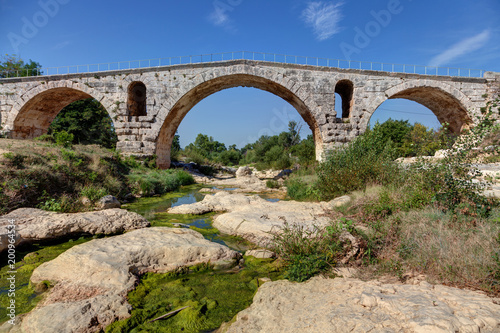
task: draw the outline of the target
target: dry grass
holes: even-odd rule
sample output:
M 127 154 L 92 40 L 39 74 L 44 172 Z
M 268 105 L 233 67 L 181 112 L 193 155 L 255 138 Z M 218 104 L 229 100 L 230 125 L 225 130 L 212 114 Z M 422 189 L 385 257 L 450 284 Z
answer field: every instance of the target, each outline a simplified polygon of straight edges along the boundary
M 500 224 L 496 218 L 483 219 L 449 215 L 433 208 L 429 208 L 424 210 L 401 213 L 391 218 L 392 222 L 399 221 L 399 244 L 395 254 L 410 268 L 426 274 L 435 282 L 486 289 L 499 287 L 489 284 L 493 272 L 500 272 L 500 263 L 493 255 L 499 251 L 498 237 L 500 232 Z

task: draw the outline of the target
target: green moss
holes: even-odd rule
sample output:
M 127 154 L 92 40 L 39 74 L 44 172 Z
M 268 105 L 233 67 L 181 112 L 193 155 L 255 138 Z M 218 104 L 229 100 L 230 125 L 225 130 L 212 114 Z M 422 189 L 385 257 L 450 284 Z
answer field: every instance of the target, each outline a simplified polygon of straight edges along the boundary
M 217 272 L 201 267 L 199 272 L 179 275 L 171 274 L 154 274 L 150 273 L 143 276 L 138 287 L 128 295 L 130 303 L 133 307 L 130 319 L 116 322 L 106 328 L 106 332 L 201 332 L 216 329 L 224 322 L 230 321 L 238 312 L 249 306 L 259 285 L 259 277 L 279 278 L 279 274 L 276 264 L 271 260 L 265 260 L 250 258 L 245 258 L 245 268 L 238 273 L 222 272 Z M 185 306 L 189 307 L 170 317 L 150 323 L 148 321 Z
M 77 240 L 41 247 L 40 244 L 35 244 L 29 247 L 19 248 L 16 254 L 16 267 L 15 282 L 16 288 L 15 292 L 16 310 L 17 315 L 28 312 L 35 307 L 42 297 L 42 291 L 47 289 L 40 286 L 32 286 L 29 280 L 34 269 L 43 263 L 53 259 L 63 252 L 76 245 L 84 243 L 92 239 L 91 237 L 83 237 Z M 7 262 L 3 261 L 0 271 L 0 323 L 10 319 L 6 316 L 7 312 L 5 305 L 10 301 L 8 296 L 9 282 L 7 279 L 11 274 Z M 50 281 L 44 281 L 43 284 L 50 286 Z M 35 292 L 36 288 L 39 293 Z

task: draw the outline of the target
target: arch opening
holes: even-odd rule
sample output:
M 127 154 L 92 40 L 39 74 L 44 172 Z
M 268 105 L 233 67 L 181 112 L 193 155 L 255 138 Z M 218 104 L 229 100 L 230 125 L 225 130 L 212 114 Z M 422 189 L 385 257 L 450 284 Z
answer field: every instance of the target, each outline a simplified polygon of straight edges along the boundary
M 31 139 L 47 133 L 49 126 L 61 110 L 68 105 L 76 101 L 81 100 L 88 99 L 93 97 L 87 93 L 73 88 L 60 87 L 46 90 L 38 94 L 25 103 L 19 111 L 13 123 L 13 128 L 9 136 L 15 139 Z
M 61 131 L 65 131 L 73 135 L 73 143 L 86 145 L 91 144 L 96 144 L 108 148 L 116 148 L 116 143 L 118 140 L 114 125 L 111 118 L 102 104 L 93 98 L 76 101 L 64 107 L 57 115 L 51 123 L 48 130 L 48 134 L 55 135 Z
M 207 81 L 193 88 L 180 98 L 171 109 L 163 123 L 156 140 L 156 145 L 157 165 L 162 168 L 168 168 L 170 164 L 170 153 L 172 141 L 179 126 L 183 119 L 190 110 L 203 99 L 219 91 L 236 87 L 251 87 L 270 92 L 286 101 L 295 108 L 310 128 L 315 142 L 317 156 L 322 150 L 323 146 L 321 137 L 317 123 L 311 112 L 302 100 L 289 90 L 283 86 L 268 79 L 257 76 L 246 74 L 234 74 L 220 77 Z
M 353 101 L 353 95 L 354 87 L 353 83 L 349 80 L 344 79 L 336 82 L 334 93 L 335 91 L 336 102 L 335 104 L 337 109 L 337 105 L 341 104 L 341 110 L 336 110 L 337 112 L 337 118 L 349 118 L 351 112 Z M 337 103 L 337 97 L 340 97 L 342 103 Z
M 146 102 L 147 98 L 147 91 L 146 87 L 144 83 L 139 81 L 134 81 L 129 84 L 128 89 L 127 108 L 127 112 L 129 117 L 129 121 L 133 119 L 132 117 L 136 117 L 137 121 L 139 116 L 146 116 L 147 114 Z
M 424 106 L 433 112 L 441 124 L 448 123 L 448 128 L 451 133 L 455 134 L 459 134 L 462 130 L 467 129 L 472 122 L 464 105 L 455 97 L 449 93 L 439 88 L 425 86 L 427 87 L 419 87 L 409 88 L 396 93 L 388 97 L 388 99 L 404 99 L 416 102 Z

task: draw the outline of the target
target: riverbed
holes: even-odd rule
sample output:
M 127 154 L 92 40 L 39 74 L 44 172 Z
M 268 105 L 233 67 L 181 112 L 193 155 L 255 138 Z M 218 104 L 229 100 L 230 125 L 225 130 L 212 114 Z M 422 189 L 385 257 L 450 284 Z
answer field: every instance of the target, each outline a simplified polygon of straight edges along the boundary
M 230 321 L 235 314 L 249 306 L 259 285 L 266 281 L 280 278 L 279 268 L 273 260 L 265 260 L 245 257 L 238 266 L 226 271 L 213 271 L 207 264 L 169 274 L 145 274 L 136 289 L 129 294 L 129 302 L 133 307 L 130 318 L 114 323 L 107 328 L 105 332 L 140 332 L 144 331 L 167 332 L 209 332 L 219 327 L 223 322 Z M 173 214 L 166 213 L 168 208 L 200 201 L 206 196 L 199 192 L 203 185 L 191 185 L 160 197 L 140 198 L 133 203 L 125 204 L 122 208 L 141 214 L 150 221 L 152 226 L 190 228 L 199 232 L 208 240 L 222 244 L 242 253 L 254 246 L 243 239 L 223 234 L 211 226 L 215 213 L 201 215 Z M 16 293 L 17 301 L 24 306 L 18 308 L 18 314 L 29 312 L 43 297 L 44 290 L 34 291 L 28 281 L 34 269 L 44 262 L 51 260 L 73 246 L 87 242 L 97 237 L 77 237 L 57 242 L 33 245 L 18 252 L 17 261 L 19 263 Z M 0 300 L 2 305 L 6 304 L 8 287 L 4 282 L 9 268 L 3 264 L 0 270 Z M 151 323 L 147 321 L 184 306 L 189 307 L 175 315 Z M 0 307 L 1 322 L 7 320 L 5 307 Z M 277 201 L 277 198 L 265 198 L 270 201 Z M 225 188 L 224 191 L 231 191 L 235 188 Z

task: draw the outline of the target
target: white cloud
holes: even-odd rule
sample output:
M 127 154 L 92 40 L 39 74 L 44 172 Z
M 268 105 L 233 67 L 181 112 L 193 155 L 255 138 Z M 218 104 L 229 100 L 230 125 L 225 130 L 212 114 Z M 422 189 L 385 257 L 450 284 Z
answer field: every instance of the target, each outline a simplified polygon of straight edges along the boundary
M 328 39 L 340 31 L 338 25 L 342 18 L 342 15 L 339 7 L 344 3 L 335 3 L 320 1 L 317 2 L 309 2 L 306 9 L 304 9 L 301 16 L 307 25 L 312 27 L 317 40 L 322 41 Z
M 219 26 L 223 26 L 229 22 L 229 18 L 227 14 L 226 15 L 225 10 L 217 7 L 214 10 L 209 16 L 209 19 L 214 25 Z
M 477 50 L 483 47 L 487 43 L 490 38 L 491 33 L 490 30 L 484 30 L 484 31 L 472 37 L 467 38 L 455 44 L 445 51 L 436 56 L 430 61 L 429 66 L 433 66 L 438 67 L 444 64 L 449 64 L 453 60 L 458 57 Z

